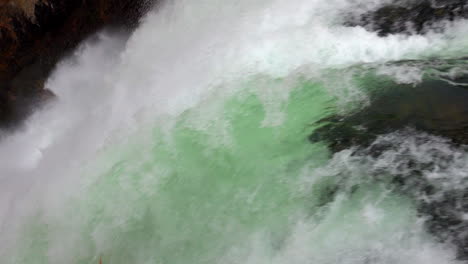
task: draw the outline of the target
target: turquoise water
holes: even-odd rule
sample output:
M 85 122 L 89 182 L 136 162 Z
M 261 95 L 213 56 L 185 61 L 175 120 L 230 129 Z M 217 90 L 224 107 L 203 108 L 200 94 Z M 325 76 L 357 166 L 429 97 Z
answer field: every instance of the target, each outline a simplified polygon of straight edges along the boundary
M 58 100 L 33 116 L 22 130 L 6 138 L 0 146 L 1 167 L 0 236 L 0 263 L 100 263 L 156 263 L 160 264 L 217 263 L 311 263 L 315 264 L 412 263 L 455 263 L 455 248 L 440 242 L 426 230 L 414 198 L 396 191 L 385 177 L 394 167 L 391 153 L 379 160 L 353 154 L 353 148 L 332 154 L 325 142 L 310 143 L 308 137 L 321 125 L 316 122 L 332 114 L 348 114 L 369 104 L 370 94 L 379 89 L 377 80 L 392 80 L 410 86 L 428 74 L 423 66 L 386 64 L 397 60 L 457 57 L 467 44 L 467 26 L 462 22 L 451 27 L 446 33 L 382 38 L 361 28 L 344 28 L 338 23 L 342 10 L 361 12 L 374 8 L 379 2 L 334 0 L 329 3 L 318 1 L 235 1 L 229 4 L 213 0 L 194 2 L 180 0 L 164 5 L 149 14 L 128 41 L 106 33 L 99 34 L 97 43 L 84 43 L 72 57 L 62 61 L 46 85 L 57 94 Z M 425 149 L 414 146 L 412 156 L 424 155 Z M 449 173 L 466 170 L 457 163 Z M 373 178 L 379 168 L 383 168 L 378 179 Z M 444 144 L 434 141 L 433 146 L 443 148 Z M 410 141 L 398 144 L 413 147 Z
M 427 260 L 427 256 L 420 256 L 417 251 L 430 241 L 417 222 L 417 215 L 411 200 L 392 193 L 383 185 L 367 180 L 365 169 L 354 171 L 358 174 L 349 179 L 341 175 L 323 171 L 331 156 L 324 144 L 310 144 L 306 139 L 314 128 L 313 123 L 335 109 L 336 99 L 325 91 L 323 84 L 300 80 L 279 110 L 285 115 L 282 124 L 274 127 L 261 126 L 266 117 L 265 107 L 255 94 L 254 79 L 244 90 L 225 101 L 221 108 L 222 118 L 209 120 L 206 126 L 198 126 L 196 121 L 204 118 L 204 107 L 209 107 L 209 101 L 183 113 L 171 128 L 164 131 L 155 125 L 133 135 L 129 143 L 109 147 L 99 155 L 83 176 L 89 181 L 77 197 L 69 199 L 59 215 L 44 217 L 41 213 L 27 222 L 21 233 L 21 240 L 14 263 L 53 263 L 48 256 L 51 249 L 57 250 L 71 263 L 96 263 L 101 256 L 105 263 L 300 263 L 311 261 L 315 263 L 411 263 Z M 352 192 L 332 193 L 333 185 L 343 181 L 357 189 Z

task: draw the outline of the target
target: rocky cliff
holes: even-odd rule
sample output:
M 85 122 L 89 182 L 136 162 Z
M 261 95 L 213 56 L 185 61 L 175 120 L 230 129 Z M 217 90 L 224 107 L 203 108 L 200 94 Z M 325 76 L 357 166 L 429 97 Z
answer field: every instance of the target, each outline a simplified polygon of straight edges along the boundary
M 113 25 L 128 28 L 135 24 L 138 18 L 152 2 L 151 0 L 1 0 L 0 5 L 0 127 L 10 126 L 28 114 L 32 106 L 43 99 L 52 95 L 43 89 L 43 83 L 56 62 L 82 40 L 105 25 Z

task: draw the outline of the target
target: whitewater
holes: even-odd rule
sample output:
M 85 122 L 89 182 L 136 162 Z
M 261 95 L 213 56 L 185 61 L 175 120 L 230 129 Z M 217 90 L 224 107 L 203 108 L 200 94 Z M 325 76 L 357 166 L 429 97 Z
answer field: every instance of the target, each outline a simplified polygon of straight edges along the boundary
M 324 141 L 312 142 L 307 138 L 320 126 L 318 121 L 332 114 L 345 115 L 370 104 L 372 99 L 366 85 L 371 79 L 380 78 L 412 87 L 434 72 L 422 64 L 391 64 L 396 61 L 447 60 L 460 58 L 468 48 L 468 21 L 460 20 L 445 25 L 445 30 L 418 35 L 398 34 L 382 37 L 361 27 L 344 27 L 345 16 L 363 14 L 391 1 L 381 0 L 235 0 L 175 0 L 162 2 L 149 11 L 132 34 L 104 30 L 83 43 L 73 54 L 59 63 L 45 85 L 56 95 L 56 99 L 39 109 L 16 132 L 2 132 L 0 143 L 0 263 L 100 263 L 140 263 L 176 264 L 197 263 L 291 263 L 344 264 L 385 263 L 462 263 L 453 244 L 428 231 L 425 215 L 418 211 L 418 200 L 432 199 L 419 190 L 400 192 L 386 180 L 386 175 L 411 176 L 412 171 L 404 164 L 409 159 L 416 162 L 434 161 L 436 165 L 421 172 L 418 176 L 441 185 L 438 194 L 468 187 L 468 153 L 465 148 L 453 146 L 446 139 L 419 131 L 397 131 L 378 136 L 375 144 L 383 141 L 394 146 L 377 157 L 366 151 L 356 152 L 354 146 L 333 153 Z M 463 64 L 456 69 L 463 71 Z

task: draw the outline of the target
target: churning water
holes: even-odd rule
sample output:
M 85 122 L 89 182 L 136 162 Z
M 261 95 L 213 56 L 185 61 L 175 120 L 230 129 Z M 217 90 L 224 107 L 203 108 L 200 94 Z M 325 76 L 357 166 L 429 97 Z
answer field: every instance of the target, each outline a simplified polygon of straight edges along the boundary
M 439 235 L 450 230 L 436 230 L 424 208 L 449 192 L 463 192 L 468 178 L 468 152 L 465 147 L 452 145 L 449 140 L 413 129 L 396 130 L 376 136 L 373 143 L 363 147 L 350 146 L 333 153 L 324 139 L 310 142 L 308 138 L 321 124 L 316 122 L 330 115 L 347 115 L 373 103 L 369 83 L 376 79 L 385 79 L 410 88 L 435 74 L 455 75 L 464 71 L 463 63 L 442 71 L 421 63 L 390 63 L 396 61 L 424 61 L 457 59 L 468 49 L 468 22 L 462 20 L 446 25 L 445 32 L 381 37 L 360 27 L 343 27 L 345 15 L 357 15 L 379 7 L 385 0 L 176 0 L 164 2 L 146 16 L 139 27 L 130 37 L 104 33 L 81 45 L 74 55 L 60 63 L 46 86 L 57 95 L 57 100 L 35 113 L 19 131 L 3 136 L 0 145 L 0 263 L 98 263 L 101 256 L 104 264 L 131 263 L 185 264 L 192 263 L 356 264 L 373 263 L 457 263 L 457 249 L 450 236 Z M 431 192 L 405 180 L 412 176 L 434 187 Z M 461 220 L 468 218 L 463 209 L 453 207 Z M 387 146 L 377 153 L 369 149 L 383 142 Z M 400 185 L 393 184 L 393 177 L 399 177 Z

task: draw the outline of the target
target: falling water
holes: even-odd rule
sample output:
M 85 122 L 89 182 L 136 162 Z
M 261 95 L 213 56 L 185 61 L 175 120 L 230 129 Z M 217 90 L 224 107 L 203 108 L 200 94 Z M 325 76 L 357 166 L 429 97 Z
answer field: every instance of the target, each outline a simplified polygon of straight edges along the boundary
M 80 46 L 73 55 L 61 61 L 45 86 L 57 95 L 57 99 L 33 115 L 18 132 L 2 135 L 0 146 L 0 263 L 98 263 L 101 257 L 104 263 L 253 263 L 347 263 L 456 263 L 457 250 L 451 241 L 441 239 L 428 229 L 427 215 L 421 213 L 420 202 L 426 194 L 418 189 L 402 192 L 389 181 L 390 175 L 409 177 L 415 172 L 404 166 L 407 160 L 422 162 L 428 159 L 436 163 L 432 168 L 419 170 L 420 177 L 439 184 L 438 194 L 448 192 L 466 185 L 468 150 L 453 145 L 446 139 L 415 130 L 408 132 L 395 131 L 375 138 L 393 145 L 378 155 L 349 146 L 334 154 L 325 141 L 309 142 L 308 138 L 320 125 L 319 120 L 334 114 L 345 115 L 371 104 L 372 97 L 367 84 L 375 79 L 384 79 L 411 87 L 429 76 L 434 69 L 424 64 L 391 63 L 397 61 L 447 60 L 459 58 L 468 47 L 468 22 L 463 20 L 447 25 L 445 31 L 416 35 L 399 34 L 382 37 L 361 27 L 345 27 L 342 22 L 346 14 L 358 15 L 380 7 L 386 0 L 236 0 L 176 0 L 164 2 L 146 16 L 130 37 L 103 31 Z

